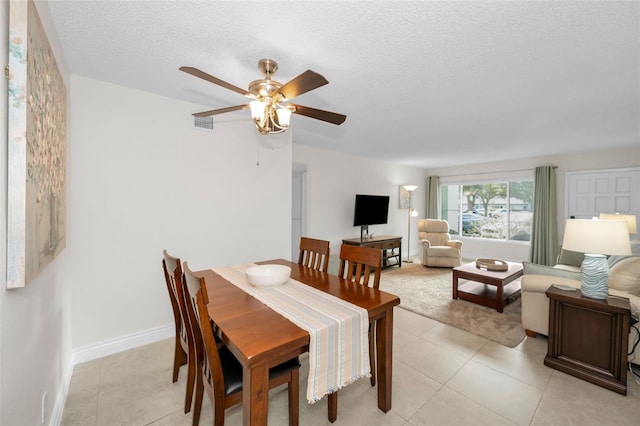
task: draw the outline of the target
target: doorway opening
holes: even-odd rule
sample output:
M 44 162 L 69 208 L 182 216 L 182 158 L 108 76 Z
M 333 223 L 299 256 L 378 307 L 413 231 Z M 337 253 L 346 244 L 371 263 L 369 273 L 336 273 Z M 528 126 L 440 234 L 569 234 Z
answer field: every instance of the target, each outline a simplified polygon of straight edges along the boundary
M 299 245 L 300 237 L 306 233 L 306 186 L 307 168 L 305 164 L 297 163 L 293 163 L 292 172 L 292 209 L 291 216 L 292 220 L 291 229 L 292 240 L 291 245 L 291 261 L 297 262 L 299 254 Z

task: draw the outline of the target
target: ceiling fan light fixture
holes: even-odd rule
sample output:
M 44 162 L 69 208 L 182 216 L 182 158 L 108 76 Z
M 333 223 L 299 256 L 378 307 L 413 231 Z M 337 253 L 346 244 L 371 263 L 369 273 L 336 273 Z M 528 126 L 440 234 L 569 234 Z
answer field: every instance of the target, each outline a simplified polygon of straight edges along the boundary
M 275 103 L 269 98 L 262 100 L 257 100 L 250 102 L 252 118 L 260 134 L 272 134 L 281 133 L 287 130 L 289 126 L 292 110 L 286 107 L 282 107 Z
M 263 121 L 265 116 L 265 108 L 266 106 L 264 102 L 258 100 L 254 100 L 249 103 L 252 117 L 254 120 Z
M 278 108 L 276 111 L 279 125 L 282 127 L 289 127 L 292 111 L 288 108 Z

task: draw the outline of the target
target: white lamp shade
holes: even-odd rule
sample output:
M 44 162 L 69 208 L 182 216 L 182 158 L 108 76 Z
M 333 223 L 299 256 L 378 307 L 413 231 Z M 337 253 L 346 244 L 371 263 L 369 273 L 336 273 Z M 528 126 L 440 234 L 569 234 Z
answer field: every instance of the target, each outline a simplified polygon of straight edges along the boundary
M 602 213 L 598 216 L 600 220 L 621 220 L 625 221 L 628 227 L 628 234 L 637 234 L 637 224 L 636 215 L 626 214 L 610 214 Z
M 251 114 L 253 119 L 262 120 L 264 119 L 265 111 L 265 105 L 262 101 L 254 100 L 249 103 L 251 111 Z
M 291 110 L 287 108 L 278 108 L 276 111 L 278 119 L 278 124 L 283 127 L 288 127 L 290 123 L 291 114 L 292 114 Z
M 631 249 L 627 224 L 625 221 L 615 220 L 569 219 L 566 223 L 564 233 L 562 248 L 566 250 L 588 253 L 610 255 L 631 255 Z
M 417 185 L 403 185 L 403 187 L 406 191 L 411 192 L 415 191 L 418 187 Z

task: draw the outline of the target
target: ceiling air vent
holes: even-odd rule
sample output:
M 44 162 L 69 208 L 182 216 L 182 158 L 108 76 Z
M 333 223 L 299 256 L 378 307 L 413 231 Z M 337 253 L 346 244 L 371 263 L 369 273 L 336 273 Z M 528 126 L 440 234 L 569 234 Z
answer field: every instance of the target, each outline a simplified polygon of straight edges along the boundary
M 194 126 L 198 128 L 209 130 L 213 130 L 213 118 L 214 117 L 211 116 L 207 117 L 194 117 Z

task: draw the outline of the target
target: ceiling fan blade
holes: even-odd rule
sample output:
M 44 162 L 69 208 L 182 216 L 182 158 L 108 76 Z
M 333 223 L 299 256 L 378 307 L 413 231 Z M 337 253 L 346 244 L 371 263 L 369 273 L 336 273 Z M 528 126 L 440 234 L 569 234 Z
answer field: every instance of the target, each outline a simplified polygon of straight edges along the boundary
M 244 96 L 251 97 L 253 96 L 246 90 L 238 87 L 215 77 L 198 69 L 193 67 L 183 66 L 178 69 L 189 74 L 225 88 L 236 92 Z
M 329 83 L 322 75 L 310 70 L 308 70 L 286 83 L 279 91 L 286 99 L 291 99 Z
M 225 113 L 249 108 L 249 107 L 248 103 L 244 105 L 238 105 L 224 108 L 206 111 L 201 112 L 192 114 L 195 117 L 206 117 Z
M 331 123 L 336 125 L 340 125 L 345 121 L 347 116 L 345 115 L 327 111 L 304 106 L 299 105 L 295 104 L 288 104 L 295 107 L 294 113 L 316 119 Z

